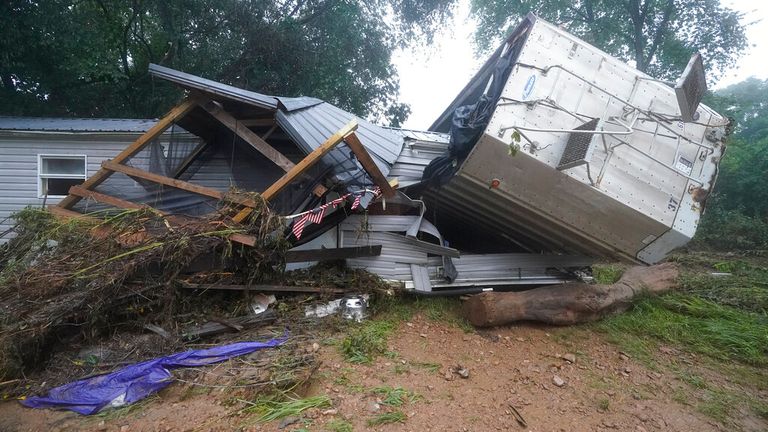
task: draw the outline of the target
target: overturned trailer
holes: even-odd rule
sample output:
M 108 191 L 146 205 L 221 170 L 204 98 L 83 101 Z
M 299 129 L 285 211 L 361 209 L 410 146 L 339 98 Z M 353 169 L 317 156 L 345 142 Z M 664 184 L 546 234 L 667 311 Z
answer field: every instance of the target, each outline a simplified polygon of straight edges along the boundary
M 428 206 L 439 208 L 441 217 L 459 225 L 482 226 L 532 250 L 554 250 L 652 264 L 664 258 L 670 251 L 687 243 L 694 235 L 708 195 L 714 186 L 729 121 L 699 102 L 706 89 L 700 56 L 694 56 L 680 81 L 672 87 L 639 71 L 551 24 L 530 14 L 512 33 L 430 129 L 452 134 L 448 153 L 432 162 L 423 175 L 430 186 L 423 191 Z
M 230 228 L 245 222 L 255 206 L 251 196 L 228 192 L 231 188 L 258 193 L 288 221 L 286 234 L 295 244 L 288 266 L 299 266 L 336 258 L 421 293 L 461 293 L 519 286 L 544 285 L 574 280 L 578 270 L 602 258 L 653 263 L 692 237 L 724 150 L 725 119 L 698 103 L 702 86 L 684 79 L 678 91 L 641 73 L 551 25 L 530 15 L 493 55 L 428 132 L 379 127 L 323 101 L 307 97 L 289 98 L 259 94 L 157 65 L 150 65 L 150 74 L 184 88 L 188 96 L 150 130 L 71 192 L 53 211 L 66 218 L 111 209 L 152 207 L 170 219 L 215 213 L 222 198 L 239 206 L 238 213 L 228 216 Z M 249 245 L 248 235 L 233 234 L 232 241 Z M 165 130 L 171 130 L 170 142 L 156 140 Z

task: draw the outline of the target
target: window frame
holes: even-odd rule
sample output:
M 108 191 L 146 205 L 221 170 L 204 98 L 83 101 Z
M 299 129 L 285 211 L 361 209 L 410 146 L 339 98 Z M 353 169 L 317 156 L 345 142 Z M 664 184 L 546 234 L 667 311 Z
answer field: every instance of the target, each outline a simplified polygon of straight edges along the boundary
M 46 195 L 43 192 L 43 179 L 82 179 L 84 182 L 88 177 L 88 156 L 85 154 L 54 154 L 45 153 L 37 155 L 37 194 L 40 199 L 46 198 Z M 43 174 L 43 159 L 69 159 L 82 160 L 84 165 L 84 174 Z M 68 195 L 54 195 L 48 194 L 47 198 L 65 198 Z

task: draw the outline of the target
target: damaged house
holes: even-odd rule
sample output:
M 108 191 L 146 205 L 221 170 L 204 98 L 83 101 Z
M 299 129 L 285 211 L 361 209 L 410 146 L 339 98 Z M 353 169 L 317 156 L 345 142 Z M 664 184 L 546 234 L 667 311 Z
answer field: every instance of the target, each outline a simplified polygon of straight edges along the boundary
M 700 58 L 696 56 L 675 88 L 645 75 L 549 23 L 530 15 L 519 25 L 426 132 L 379 127 L 321 100 L 263 95 L 157 65 L 150 65 L 150 75 L 185 89 L 187 97 L 151 127 L 142 126 L 142 134 L 92 171 L 80 169 L 59 203 L 49 209 L 61 217 L 75 217 L 111 209 L 151 208 L 168 215 L 202 216 L 214 211 L 220 199 L 234 200 L 240 210 L 230 220 L 234 226 L 247 218 L 255 205 L 249 197 L 227 193 L 231 189 L 258 192 L 274 211 L 286 218 L 293 251 L 290 267 L 330 259 L 345 259 L 348 266 L 362 268 L 419 293 L 468 293 L 517 285 L 546 285 L 575 279 L 575 271 L 603 258 L 653 264 L 692 238 L 724 152 L 727 120 L 699 102 L 705 86 Z M 63 161 L 38 162 L 40 166 L 97 164 L 93 158 L 86 163 L 74 156 Z M 248 246 L 248 235 L 234 235 L 231 240 Z M 63 194 L 64 183 L 54 189 L 48 185 L 49 196 Z

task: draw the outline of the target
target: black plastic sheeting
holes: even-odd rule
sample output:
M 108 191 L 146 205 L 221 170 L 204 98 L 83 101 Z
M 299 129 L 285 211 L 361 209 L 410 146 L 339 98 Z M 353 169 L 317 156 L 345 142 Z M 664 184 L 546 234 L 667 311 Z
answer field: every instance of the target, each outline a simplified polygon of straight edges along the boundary
M 485 88 L 484 92 L 472 103 L 459 106 L 453 112 L 450 127 L 450 142 L 447 154 L 434 159 L 424 170 L 422 180 L 426 185 L 438 187 L 447 184 L 456 172 L 463 161 L 474 147 L 488 125 L 509 76 L 525 43 L 526 37 L 520 37 L 521 33 L 526 33 L 530 28 L 530 18 L 526 18 L 512 33 L 503 47 L 491 59 L 492 65 L 491 74 L 479 73 L 465 90 L 472 88 Z

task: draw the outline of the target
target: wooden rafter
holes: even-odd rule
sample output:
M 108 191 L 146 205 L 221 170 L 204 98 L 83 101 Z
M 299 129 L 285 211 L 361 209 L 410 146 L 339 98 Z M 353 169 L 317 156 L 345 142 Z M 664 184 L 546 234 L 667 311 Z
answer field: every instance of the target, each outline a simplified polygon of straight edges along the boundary
M 368 152 L 358 138 L 355 133 L 350 133 L 344 140 L 353 152 L 364 169 L 371 177 L 374 182 L 381 190 L 384 197 L 390 198 L 395 195 L 395 190 L 390 184 L 380 170 Z
M 159 136 L 179 119 L 184 116 L 197 106 L 198 102 L 195 98 L 189 97 L 175 107 L 151 128 L 125 149 L 112 159 L 113 163 L 118 164 L 122 163 L 139 152 L 147 145 Z M 85 189 L 92 189 L 105 181 L 113 172 L 102 168 L 93 175 L 86 179 L 82 186 Z M 65 209 L 69 209 L 83 198 L 75 195 L 69 195 L 59 202 L 58 206 Z
M 356 130 L 358 126 L 357 121 L 353 120 L 331 136 L 323 143 L 274 183 L 261 194 L 264 199 L 268 201 L 275 196 L 289 184 L 305 172 L 338 144 L 343 141 L 345 137 Z
M 140 209 L 149 208 L 149 206 L 135 203 L 105 194 L 83 188 L 82 186 L 72 186 L 69 190 L 69 194 L 84 198 L 88 198 L 98 202 L 119 208 L 128 209 Z
M 293 168 L 295 164 L 274 148 L 230 114 L 225 111 L 221 105 L 214 101 L 201 102 L 200 105 L 203 109 L 260 153 L 287 172 Z
M 220 200 L 224 198 L 225 194 L 215 189 L 198 185 L 184 181 L 156 174 L 136 168 L 107 161 L 102 164 L 102 167 L 107 170 L 122 173 L 132 177 L 140 178 L 157 183 L 191 192 Z M 229 199 L 239 204 L 249 207 L 254 207 L 258 204 L 251 199 L 233 196 Z

